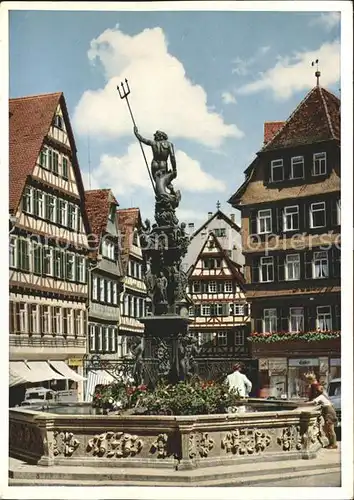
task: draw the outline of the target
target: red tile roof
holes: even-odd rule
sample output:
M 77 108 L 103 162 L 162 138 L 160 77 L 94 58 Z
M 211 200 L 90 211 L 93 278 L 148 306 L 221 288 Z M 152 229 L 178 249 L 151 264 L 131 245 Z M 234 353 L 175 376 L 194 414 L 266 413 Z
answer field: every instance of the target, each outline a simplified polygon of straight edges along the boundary
M 264 144 L 267 144 L 283 126 L 286 123 L 283 121 L 274 121 L 270 122 L 265 122 L 264 125 Z
M 32 174 L 37 159 L 44 139 L 48 132 L 60 98 L 62 97 L 62 92 L 49 94 L 10 99 L 9 106 L 9 158 L 10 162 L 9 177 L 9 208 L 11 213 L 15 212 L 19 204 L 28 175 Z
M 270 141 L 262 148 L 261 152 L 271 150 L 309 144 L 317 142 L 336 139 L 340 141 L 340 101 L 336 96 L 320 86 L 316 86 L 308 93 L 284 124 Z
M 90 225 L 91 232 L 99 239 L 106 229 L 111 203 L 113 203 L 118 207 L 118 203 L 110 189 L 98 189 L 96 190 L 91 190 L 85 191 L 85 206 Z
M 133 242 L 133 237 L 134 229 L 139 227 L 141 224 L 141 217 L 139 208 L 129 208 L 127 209 L 118 209 L 116 213 L 116 220 L 119 233 L 122 238 L 122 246 L 121 250 L 122 260 L 123 274 L 125 274 L 127 269 L 129 257 L 131 246 Z

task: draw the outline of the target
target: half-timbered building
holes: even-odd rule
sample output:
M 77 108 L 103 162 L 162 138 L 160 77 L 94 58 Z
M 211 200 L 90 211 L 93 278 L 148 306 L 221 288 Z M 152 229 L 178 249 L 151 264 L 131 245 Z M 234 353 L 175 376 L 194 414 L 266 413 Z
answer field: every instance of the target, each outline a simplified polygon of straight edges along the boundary
M 244 279 L 240 270 L 241 266 L 230 259 L 228 251 L 223 248 L 219 238 L 215 235 L 214 231 L 210 231 L 204 242 L 201 249 L 188 273 L 188 293 L 193 302 L 190 311 L 190 316 L 193 321 L 190 326 L 190 330 L 194 335 L 202 349 L 200 356 L 204 357 L 222 359 L 239 359 L 248 357 L 248 345 L 246 339 L 248 335 L 249 313 L 244 290 Z
M 265 123 L 265 144 L 245 172 L 246 180 L 228 202 L 242 213 L 242 245 L 246 260 L 245 265 L 246 293 L 252 312 L 252 333 L 250 337 L 253 356 L 259 359 L 263 387 L 276 396 L 286 394 L 290 397 L 305 396 L 304 372 L 311 370 L 325 384 L 334 376 L 340 376 L 340 332 L 341 328 L 340 305 L 340 100 L 333 94 L 317 84 L 308 94 L 285 122 Z
M 139 232 L 142 222 L 139 208 L 117 209 L 117 222 L 121 245 L 123 284 L 122 292 L 120 296 L 120 312 L 119 337 L 119 356 L 123 357 L 129 354 L 129 348 L 133 337 L 140 336 L 144 333 L 144 326 L 139 320 L 139 318 L 145 316 L 147 311 L 147 295 L 143 272 L 143 261 L 142 252 L 140 244 Z
M 86 319 L 87 275 L 86 271 L 88 223 L 84 206 L 84 190 L 76 152 L 75 142 L 63 93 L 49 94 L 11 99 L 9 107 L 10 140 L 9 191 L 9 207 L 11 226 L 9 244 L 10 366 L 10 381 L 36 382 L 54 380 L 58 389 L 68 388 L 68 379 L 74 380 L 72 388 L 78 388 L 80 400 L 82 393 L 82 361 L 86 351 Z

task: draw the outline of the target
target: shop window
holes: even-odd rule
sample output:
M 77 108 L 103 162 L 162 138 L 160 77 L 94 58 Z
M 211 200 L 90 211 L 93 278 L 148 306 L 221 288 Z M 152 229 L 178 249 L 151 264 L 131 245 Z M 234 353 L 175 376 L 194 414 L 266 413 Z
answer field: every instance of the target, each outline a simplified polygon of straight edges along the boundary
M 319 362 L 318 358 L 308 359 L 289 359 L 288 376 L 288 398 L 307 398 L 309 389 L 308 383 L 305 376 L 307 372 L 314 373 L 319 381 Z

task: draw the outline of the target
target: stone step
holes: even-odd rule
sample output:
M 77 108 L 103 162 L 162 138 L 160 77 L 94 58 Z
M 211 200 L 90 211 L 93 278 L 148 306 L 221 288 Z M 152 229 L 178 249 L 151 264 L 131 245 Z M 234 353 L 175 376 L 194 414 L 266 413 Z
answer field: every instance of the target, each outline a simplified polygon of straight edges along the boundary
M 280 476 L 278 471 L 271 474 L 253 475 L 246 477 L 227 477 L 210 480 L 204 480 L 200 478 L 194 482 L 184 481 L 185 482 L 169 480 L 160 481 L 149 479 L 121 480 L 117 479 L 106 481 L 108 480 L 91 479 L 73 479 L 74 478 L 40 479 L 34 477 L 31 479 L 25 479 L 17 478 L 9 480 L 9 486 L 76 486 L 87 487 L 91 486 L 104 487 L 121 486 L 164 487 L 168 486 L 173 487 L 196 487 L 200 486 L 207 487 L 251 487 L 260 484 L 271 487 L 276 486 L 278 482 L 283 482 L 284 480 L 299 479 L 299 487 L 306 485 L 306 478 L 323 477 L 322 487 L 326 487 L 326 478 L 330 474 L 338 474 L 338 485 L 340 485 L 340 467 L 333 467 L 314 471 L 312 470 L 281 473 Z
M 322 474 L 324 470 L 335 472 L 340 471 L 340 454 L 334 450 L 323 450 L 316 459 L 306 460 L 290 460 L 271 462 L 257 463 L 255 471 L 251 464 L 237 464 L 229 466 L 218 466 L 201 469 L 176 471 L 169 469 L 135 468 L 102 468 L 71 466 L 59 466 L 47 467 L 30 465 L 14 459 L 10 459 L 9 470 L 10 484 L 30 484 L 34 481 L 44 484 L 94 484 L 102 486 L 115 484 L 120 485 L 154 485 L 158 484 L 179 485 L 205 485 L 232 484 L 236 481 L 241 482 L 256 481 L 261 477 L 267 481 L 286 477 L 290 475 L 299 474 L 299 477 L 309 474 Z

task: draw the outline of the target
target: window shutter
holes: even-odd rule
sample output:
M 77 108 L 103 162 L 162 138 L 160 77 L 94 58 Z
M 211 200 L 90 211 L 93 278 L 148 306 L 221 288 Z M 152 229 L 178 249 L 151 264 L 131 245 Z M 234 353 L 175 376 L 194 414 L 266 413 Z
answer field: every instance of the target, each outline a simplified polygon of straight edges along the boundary
M 339 249 L 334 246 L 330 250 L 329 254 L 330 260 L 329 259 L 330 264 L 329 275 L 331 277 L 340 277 L 341 269 L 341 256 L 340 249 Z
M 38 216 L 39 212 L 39 202 L 38 197 L 39 199 L 39 193 L 37 189 L 33 189 L 33 214 L 37 216 Z
M 261 318 L 257 318 L 256 320 L 255 318 L 255 331 L 259 333 L 263 332 L 263 320 Z
M 80 257 L 81 256 L 77 255 L 75 257 L 75 281 L 79 281 L 79 269 Z
M 288 320 L 289 322 L 289 320 L 287 312 L 289 313 L 291 312 L 287 309 L 283 308 L 279 308 L 278 311 L 277 311 L 279 315 L 277 321 L 277 330 L 279 331 L 288 332 L 289 328 Z
M 259 258 L 255 258 L 252 260 L 251 275 L 251 282 L 254 283 L 258 283 L 259 281 L 259 267 L 260 263 Z
M 208 282 L 204 281 L 202 283 L 202 293 L 207 293 L 208 291 Z
M 305 279 L 312 279 L 312 265 L 313 253 L 312 251 L 308 251 L 304 253 L 304 265 Z
M 300 218 L 299 216 L 300 222 L 300 231 L 307 231 L 310 227 L 310 204 L 305 201 L 299 206 L 300 214 L 299 212 Z M 302 218 L 301 215 L 301 210 L 302 212 Z
M 50 148 L 48 151 L 48 169 L 51 170 L 52 170 L 53 164 L 53 152 Z
M 62 222 L 61 219 L 61 210 L 60 212 L 61 204 L 61 200 L 58 198 L 56 198 L 56 205 L 55 203 L 56 211 L 56 223 L 58 224 Z
M 284 254 L 282 255 L 278 255 L 276 258 L 276 264 L 277 276 L 277 280 L 280 282 L 285 280 L 285 256 Z
M 337 208 L 337 204 L 338 200 L 336 199 L 330 199 L 327 203 L 327 207 L 329 204 L 330 209 L 329 220 L 327 220 L 327 225 L 334 227 L 338 226 Z
M 219 281 L 218 283 L 217 281 L 217 291 L 222 293 L 224 290 L 224 283 L 223 281 Z
M 230 304 L 229 305 L 229 314 L 230 316 L 234 316 L 235 312 L 234 310 L 235 308 L 233 303 L 232 303 Z
M 256 234 L 258 233 L 257 224 L 257 210 L 252 210 L 250 214 L 250 234 Z
M 276 217 L 274 222 L 273 223 L 273 232 L 277 234 L 282 234 L 283 232 L 283 207 L 276 207 L 275 212 Z
M 197 317 L 201 316 L 201 305 L 199 304 L 195 306 L 195 316 Z
M 316 309 L 314 306 L 310 306 L 306 308 L 306 313 L 307 318 L 305 316 L 305 321 L 307 324 L 307 329 L 308 331 L 312 331 L 316 330 Z

